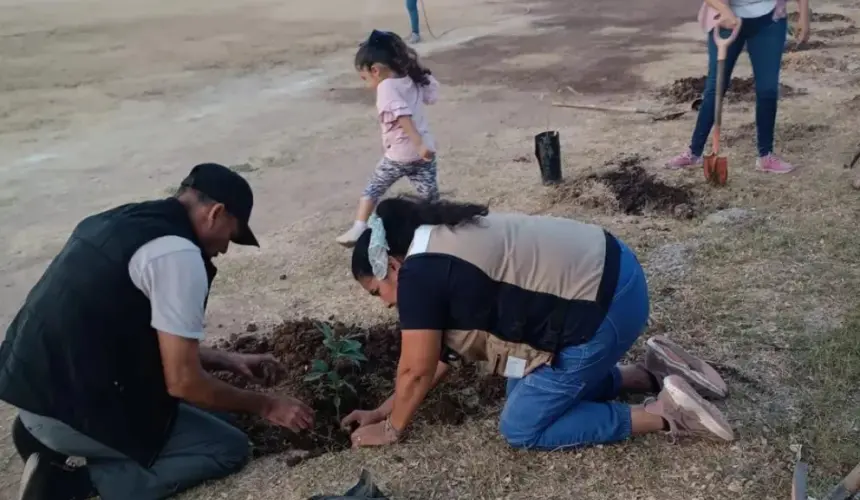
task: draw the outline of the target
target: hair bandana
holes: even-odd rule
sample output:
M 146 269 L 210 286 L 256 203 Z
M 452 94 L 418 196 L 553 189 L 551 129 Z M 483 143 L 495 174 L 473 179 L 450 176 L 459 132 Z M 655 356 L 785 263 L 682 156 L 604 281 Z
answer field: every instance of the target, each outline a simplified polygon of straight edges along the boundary
M 368 221 L 368 226 L 371 230 L 370 239 L 368 249 L 368 258 L 374 275 L 377 279 L 382 280 L 387 276 L 388 264 L 388 254 L 389 248 L 386 237 L 386 234 L 382 219 L 374 212 L 370 217 Z

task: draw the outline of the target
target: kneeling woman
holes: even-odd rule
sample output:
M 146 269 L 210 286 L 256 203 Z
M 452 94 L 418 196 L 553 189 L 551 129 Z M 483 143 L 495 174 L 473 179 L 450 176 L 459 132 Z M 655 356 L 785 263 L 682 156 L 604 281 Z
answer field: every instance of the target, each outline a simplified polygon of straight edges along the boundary
M 603 228 L 567 219 L 517 214 L 489 214 L 485 206 L 444 202 L 425 202 L 396 198 L 381 202 L 351 256 L 353 276 L 372 295 L 398 310 L 402 331 L 402 344 L 394 395 L 375 410 L 359 410 L 345 417 L 343 426 L 359 425 L 352 435 L 353 446 L 387 445 L 400 439 L 429 390 L 444 377 L 449 361 L 458 358 L 486 362 L 495 374 L 507 377 L 507 400 L 500 420 L 500 432 L 513 447 L 552 449 L 616 442 L 638 434 L 662 431 L 678 434 L 701 434 L 732 441 L 734 432 L 722 414 L 701 396 L 726 397 L 726 384 L 712 368 L 663 337 L 649 338 L 645 365 L 616 366 L 645 329 L 649 313 L 649 299 L 645 275 L 633 252 Z M 614 401 L 621 390 L 660 393 L 656 399 L 638 407 Z

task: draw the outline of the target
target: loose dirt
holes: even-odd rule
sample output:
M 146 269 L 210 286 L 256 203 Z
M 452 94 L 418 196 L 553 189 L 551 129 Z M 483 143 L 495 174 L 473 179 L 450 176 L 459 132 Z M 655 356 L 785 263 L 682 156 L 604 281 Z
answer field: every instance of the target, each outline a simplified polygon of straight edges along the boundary
M 593 208 L 607 208 L 630 215 L 641 215 L 646 211 L 661 213 L 680 218 L 692 218 L 695 214 L 695 196 L 689 188 L 669 185 L 646 171 L 642 164 L 647 158 L 637 155 L 619 157 L 604 164 L 610 170 L 597 174 L 592 174 L 561 185 L 550 194 L 551 202 L 555 205 L 568 203 L 572 201 Z
M 836 28 L 820 30 L 816 30 L 815 33 L 818 37 L 825 38 L 837 38 L 854 35 L 860 32 L 860 28 L 852 25 L 850 26 Z
M 797 52 L 801 52 L 820 49 L 828 47 L 828 43 L 824 41 L 818 40 L 814 40 L 808 41 L 804 43 L 800 43 L 794 40 L 792 40 L 788 42 L 787 41 L 784 52 L 789 53 Z
M 400 352 L 400 332 L 396 324 L 382 324 L 364 328 L 333 322 L 329 323 L 337 336 L 351 336 L 363 344 L 363 351 L 368 360 L 358 368 L 348 363 L 334 365 L 338 374 L 355 389 L 355 395 L 345 388 L 340 394 L 342 401 L 339 408 L 333 403 L 332 392 L 316 383 L 304 381 L 313 360 L 322 360 L 332 365 L 318 322 L 308 319 L 284 322 L 268 334 L 234 334 L 230 339 L 221 341 L 219 348 L 235 352 L 274 355 L 283 365 L 282 369 L 266 373 L 270 386 L 264 387 L 232 374 L 218 373 L 220 378 L 238 387 L 291 395 L 309 404 L 315 409 L 315 425 L 312 432 L 299 434 L 274 426 L 255 416 L 239 416 L 235 424 L 249 436 L 253 446 L 253 456 L 258 457 L 274 453 L 287 452 L 293 464 L 307 458 L 349 447 L 349 432 L 340 428 L 339 420 L 354 409 L 373 409 L 391 394 Z M 475 416 L 491 409 L 504 396 L 504 383 L 499 379 L 482 376 L 472 364 L 452 371 L 444 383 L 431 392 L 420 411 L 419 420 L 424 422 L 459 425 L 469 416 Z
M 819 13 L 813 12 L 810 17 L 810 22 L 844 22 L 853 23 L 853 19 L 842 14 L 834 13 Z M 787 17 L 789 22 L 793 23 L 799 21 L 799 13 L 795 12 L 790 12 Z
M 678 104 L 692 102 L 701 96 L 705 88 L 706 76 L 699 77 L 689 77 L 678 79 L 669 85 L 663 87 L 656 92 L 658 96 L 673 104 Z M 755 85 L 753 77 L 733 77 L 725 97 L 726 101 L 753 101 L 755 97 Z M 780 97 L 788 97 L 800 93 L 793 88 L 784 84 L 780 84 Z

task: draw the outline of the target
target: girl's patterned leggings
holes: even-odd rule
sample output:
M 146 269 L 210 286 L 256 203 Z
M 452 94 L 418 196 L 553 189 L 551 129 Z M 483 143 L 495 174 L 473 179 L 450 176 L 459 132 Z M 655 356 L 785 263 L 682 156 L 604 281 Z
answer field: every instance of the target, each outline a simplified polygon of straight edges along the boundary
M 419 196 L 429 201 L 437 201 L 439 197 L 437 178 L 437 167 L 435 158 L 430 161 L 419 160 L 414 162 L 406 163 L 396 162 L 384 156 L 372 174 L 362 196 L 376 203 L 395 182 L 406 176 L 416 190 Z

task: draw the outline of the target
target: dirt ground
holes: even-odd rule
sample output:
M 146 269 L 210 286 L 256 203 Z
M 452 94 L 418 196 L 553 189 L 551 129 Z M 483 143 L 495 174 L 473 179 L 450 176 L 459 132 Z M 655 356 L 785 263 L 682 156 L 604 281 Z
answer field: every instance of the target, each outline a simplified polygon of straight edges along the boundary
M 454 424 L 419 423 L 408 441 L 392 448 L 329 453 L 292 467 L 276 454 L 254 461 L 242 474 L 190 491 L 184 498 L 295 499 L 345 490 L 368 467 L 393 499 L 487 498 L 680 499 L 788 498 L 791 464 L 798 450 L 810 461 L 815 494 L 860 460 L 860 302 L 857 193 L 849 189 L 853 174 L 842 167 L 860 145 L 856 107 L 860 93 L 859 5 L 849 0 L 818 0 L 811 43 L 785 54 L 783 83 L 798 92 L 781 103 L 776 136 L 778 151 L 801 167 L 794 175 L 771 177 L 755 173 L 754 108 L 746 99 L 730 100 L 723 119 L 730 161 L 729 186 L 719 189 L 706 188 L 701 171 L 666 172 L 659 162 L 686 146 L 696 114 L 658 123 L 644 116 L 554 108 L 551 101 L 569 100 L 660 109 L 667 104 L 660 91 L 680 79 L 701 77 L 706 63 L 695 1 L 661 0 L 655 3 L 486 0 L 425 0 L 432 30 L 420 51 L 445 87 L 442 101 L 430 111 L 438 141 L 441 190 L 453 198 L 489 202 L 496 209 L 569 216 L 603 224 L 635 247 L 647 269 L 653 298 L 650 334 L 665 333 L 712 361 L 723 371 L 734 393 L 722 406 L 736 428 L 738 441 L 728 446 L 651 437 L 571 453 L 529 453 L 510 450 L 497 434 L 495 415 Z M 222 258 L 208 313 L 208 334 L 216 338 L 243 331 L 251 321 L 264 331 L 285 320 L 306 316 L 369 325 L 392 321 L 393 313 L 362 293 L 349 277 L 348 254 L 332 242 L 351 222 L 355 203 L 380 151 L 370 95 L 362 89 L 350 62 L 357 44 L 372 27 L 407 31 L 403 2 L 330 0 L 274 2 L 270 0 L 224 1 L 0 0 L 0 211 L 4 241 L 0 249 L 0 324 L 6 325 L 30 288 L 80 217 L 118 203 L 166 195 L 194 163 L 217 160 L 245 172 L 255 188 L 257 204 L 252 220 L 263 248 L 236 248 Z M 688 201 L 625 210 L 609 171 L 620 154 L 644 159 L 630 175 L 689 193 Z M 540 185 L 531 137 L 549 128 L 560 131 L 567 187 L 580 186 L 574 197 Z M 12 498 L 21 467 L 6 437 L 0 444 L 0 498 Z M 748 60 L 741 58 L 735 77 L 750 77 Z M 7 430 L 14 414 L 6 407 L 0 419 Z

